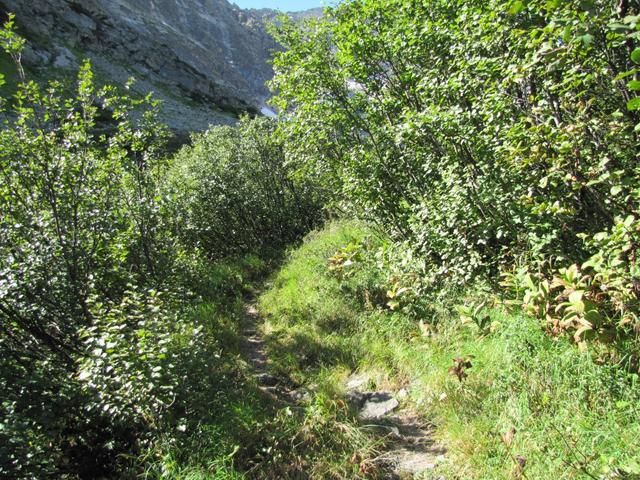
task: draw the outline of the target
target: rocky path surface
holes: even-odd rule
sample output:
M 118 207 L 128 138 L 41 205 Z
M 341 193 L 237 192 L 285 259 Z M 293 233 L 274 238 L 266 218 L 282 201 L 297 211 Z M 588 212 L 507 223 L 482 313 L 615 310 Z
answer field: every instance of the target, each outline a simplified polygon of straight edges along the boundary
M 243 351 L 253 375 L 261 390 L 273 397 L 274 400 L 287 403 L 297 403 L 309 399 L 309 392 L 303 389 L 291 390 L 284 387 L 286 383 L 283 379 L 277 377 L 269 373 L 265 343 L 259 331 L 259 326 L 262 321 L 255 304 L 253 301 L 247 301 L 244 306 L 245 318 L 243 334 L 244 340 Z
M 384 441 L 383 451 L 375 460 L 383 468 L 390 472 L 388 478 L 392 480 L 426 479 L 445 480 L 444 476 L 438 476 L 437 471 L 438 465 L 444 458 L 445 450 L 434 441 L 431 426 L 423 422 L 418 415 L 407 408 L 402 408 L 401 403 L 409 393 L 404 389 L 397 392 L 376 390 L 371 392 L 365 388 L 370 383 L 367 374 L 352 374 L 346 382 L 347 400 L 357 412 L 362 428 L 370 429 Z M 244 305 L 245 314 L 243 351 L 250 368 L 260 388 L 276 401 L 293 405 L 310 400 L 311 393 L 305 390 L 289 390 L 283 387 L 288 382 L 269 373 L 265 343 L 259 330 L 261 318 L 254 302 L 248 301 Z
M 244 340 L 243 351 L 248 362 L 251 370 L 262 390 L 275 396 L 279 395 L 278 384 L 280 383 L 278 378 L 269 374 L 267 366 L 268 361 L 266 354 L 265 344 L 258 330 L 260 321 L 260 317 L 258 312 L 254 303 L 246 302 L 244 306 L 245 318 L 245 323 L 243 333 Z
M 352 374 L 346 382 L 348 400 L 359 412 L 358 416 L 364 428 L 372 428 L 385 438 L 385 451 L 375 460 L 381 464 L 390 468 L 395 479 L 413 479 L 426 478 L 444 480 L 444 477 L 437 475 L 437 467 L 444 459 L 445 450 L 434 441 L 432 427 L 423 422 L 418 415 L 407 408 L 402 408 L 401 403 L 409 394 L 404 388 L 398 392 L 376 390 L 370 392 L 365 388 L 369 383 L 369 378 L 366 374 L 360 375 Z

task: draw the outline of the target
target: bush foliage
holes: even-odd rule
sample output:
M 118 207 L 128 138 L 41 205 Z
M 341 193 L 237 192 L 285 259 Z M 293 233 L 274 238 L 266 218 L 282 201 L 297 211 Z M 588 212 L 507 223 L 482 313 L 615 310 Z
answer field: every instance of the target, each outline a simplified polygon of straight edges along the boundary
M 234 357 L 221 359 L 219 353 L 227 328 L 220 309 L 237 310 L 236 298 L 264 269 L 264 262 L 256 258 L 212 266 L 206 261 L 238 253 L 277 249 L 299 237 L 319 219 L 318 199 L 308 183 L 290 181 L 281 145 L 273 135 L 272 121 L 244 119 L 238 128 L 218 128 L 198 137 L 173 160 L 165 154 L 166 129 L 156 121 L 158 102 L 111 87 L 97 88 L 88 61 L 79 71 L 74 88 L 53 82 L 43 86 L 27 79 L 20 60 L 25 41 L 15 33 L 12 16 L 0 32 L 3 47 L 16 63 L 20 81 L 14 98 L 2 100 L 4 126 L 0 132 L 0 369 L 0 476 L 10 478 L 130 478 L 142 473 L 148 453 L 162 450 L 158 445 L 175 445 L 185 429 L 203 417 L 211 396 L 216 394 L 217 375 L 229 369 Z M 196 304 L 211 305 L 198 314 Z
M 397 240 L 403 240 L 425 263 L 422 275 L 444 282 L 467 284 L 479 277 L 496 281 L 499 271 L 523 266 L 550 277 L 574 264 L 591 270 L 594 280 L 589 288 L 606 293 L 591 300 L 602 303 L 599 322 L 583 319 L 582 325 L 593 330 L 613 327 L 626 334 L 637 323 L 638 275 L 636 264 L 639 186 L 638 39 L 640 13 L 636 3 L 624 1 L 411 1 L 399 0 L 353 0 L 328 10 L 324 18 L 301 25 L 283 19 L 275 33 L 286 48 L 276 56 L 273 86 L 278 95 L 275 104 L 287 114 L 282 126 L 290 153 L 300 171 L 312 176 L 333 193 L 337 203 L 379 224 Z M 564 322 L 562 327 L 578 334 L 580 322 Z M 608 294 L 612 277 L 620 294 Z M 619 241 L 626 245 L 614 251 L 607 245 Z M 567 301 L 566 295 L 558 296 L 553 307 Z
M 97 87 L 89 62 L 82 66 L 72 88 L 55 82 L 41 85 L 28 79 L 20 61 L 25 41 L 15 33 L 12 16 L 0 31 L 0 43 L 16 65 L 11 74 L 13 98 L 1 99 L 0 166 L 0 476 L 14 478 L 182 477 L 238 478 L 234 455 L 250 470 L 269 476 L 281 469 L 296 475 L 309 466 L 317 476 L 348 476 L 361 467 L 353 450 L 372 453 L 373 441 L 354 426 L 328 384 L 304 413 L 274 412 L 247 383 L 236 362 L 243 293 L 268 267 L 262 258 L 274 255 L 321 223 L 325 209 L 363 217 L 391 237 L 389 241 L 348 232 L 346 245 L 320 244 L 334 256 L 313 254 L 303 273 L 290 270 L 262 306 L 284 318 L 293 316 L 298 329 L 279 353 L 282 370 L 301 381 L 315 368 L 340 364 L 353 367 L 366 348 L 354 353 L 356 327 L 381 356 L 397 362 L 417 352 L 397 339 L 443 335 L 469 348 L 470 331 L 480 339 L 478 357 L 503 365 L 505 372 L 485 368 L 501 389 L 516 389 L 526 397 L 513 418 L 525 424 L 527 409 L 548 412 L 543 371 L 566 357 L 572 368 L 555 373 L 565 420 L 584 385 L 602 392 L 603 403 L 576 407 L 583 419 L 616 439 L 610 444 L 585 443 L 585 426 L 575 444 L 590 455 L 602 445 L 603 457 L 586 463 L 601 475 L 637 471 L 637 464 L 613 451 L 629 437 L 602 424 L 594 408 L 615 418 L 610 425 L 630 426 L 620 416 L 636 398 L 638 361 L 640 274 L 637 258 L 640 239 L 640 47 L 640 9 L 629 0 L 350 0 L 327 10 L 322 18 L 298 22 L 283 17 L 272 29 L 284 48 L 275 57 L 273 87 L 280 120 L 243 118 L 235 127 L 216 127 L 192 137 L 191 143 L 169 159 L 164 148 L 169 132 L 155 120 L 159 105 L 151 96 L 138 98 L 128 88 Z M 473 361 L 457 356 L 455 390 L 441 368 L 434 376 L 450 397 L 473 410 L 475 401 L 507 405 L 500 392 L 483 396 L 486 385 L 476 378 L 477 391 L 462 386 Z M 457 308 L 466 329 L 437 324 L 469 287 L 484 286 Z M 502 314 L 503 326 L 489 306 L 500 302 L 525 309 L 528 319 Z M 589 356 L 544 335 L 537 325 L 553 336 L 566 335 L 584 349 L 595 343 L 598 355 Z M 448 347 L 436 340 L 432 347 L 436 366 L 450 362 Z M 520 350 L 534 346 L 538 353 L 504 355 L 504 344 Z M 332 443 L 339 461 L 325 458 L 321 447 Z M 457 425 L 483 429 L 462 412 Z M 375 332 L 399 348 L 397 354 L 380 345 Z M 493 409 L 490 417 L 506 428 L 509 420 Z M 535 444 L 552 430 L 535 426 Z M 445 401 L 444 416 L 457 417 L 455 406 Z M 576 364 L 592 375 L 583 385 Z M 498 461 L 491 476 L 512 465 Z M 305 350 L 304 365 L 296 365 L 298 350 Z M 571 471 L 591 473 L 574 461 Z M 539 362 L 530 376 L 524 365 Z M 304 458 L 313 450 L 312 467 Z M 229 418 L 218 413 L 229 406 Z
M 282 247 L 300 237 L 318 223 L 321 204 L 319 194 L 308 181 L 291 179 L 292 168 L 286 163 L 282 142 L 275 136 L 276 124 L 267 118 L 251 120 L 244 118 L 236 127 L 217 127 L 205 133 L 192 136 L 193 146 L 184 147 L 175 158 L 168 191 L 171 201 L 171 216 L 174 228 L 184 243 L 209 256 L 220 257 L 233 254 L 244 253 L 267 247 Z

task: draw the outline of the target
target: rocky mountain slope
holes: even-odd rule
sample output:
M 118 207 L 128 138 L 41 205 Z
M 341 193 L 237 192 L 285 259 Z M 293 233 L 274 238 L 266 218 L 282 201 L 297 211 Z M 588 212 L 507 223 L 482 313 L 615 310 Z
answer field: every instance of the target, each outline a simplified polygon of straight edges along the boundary
M 152 91 L 165 102 L 163 120 L 175 130 L 184 132 L 204 129 L 210 124 L 231 123 L 240 112 L 269 113 L 264 106 L 269 93 L 265 83 L 273 74 L 269 61 L 276 44 L 266 31 L 266 23 L 275 17 L 273 10 L 244 10 L 224 0 L 0 0 L 0 13 L 14 12 L 21 33 L 27 37 L 30 45 L 24 56 L 24 62 L 33 69 L 58 71 L 75 70 L 83 58 L 90 58 L 98 74 L 110 82 L 123 83 L 132 76 L 138 80 L 134 88 L 141 93 Z M 317 15 L 318 11 L 311 11 L 308 15 Z

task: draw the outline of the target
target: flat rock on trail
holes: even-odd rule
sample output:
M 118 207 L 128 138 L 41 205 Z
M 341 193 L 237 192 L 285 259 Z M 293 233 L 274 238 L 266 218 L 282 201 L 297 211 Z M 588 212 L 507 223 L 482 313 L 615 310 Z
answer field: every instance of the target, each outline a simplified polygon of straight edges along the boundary
M 369 384 L 369 377 L 365 375 L 352 374 L 346 382 L 348 401 L 359 411 L 358 415 L 364 427 L 379 430 L 381 435 L 385 435 L 385 450 L 376 460 L 382 464 L 389 466 L 393 472 L 392 478 L 406 479 L 427 478 L 445 479 L 436 475 L 437 466 L 444 458 L 445 450 L 434 441 L 432 429 L 422 421 L 418 415 L 406 409 L 397 410 L 400 406 L 399 398 L 406 397 L 406 390 L 396 393 L 389 391 L 366 391 L 365 387 Z

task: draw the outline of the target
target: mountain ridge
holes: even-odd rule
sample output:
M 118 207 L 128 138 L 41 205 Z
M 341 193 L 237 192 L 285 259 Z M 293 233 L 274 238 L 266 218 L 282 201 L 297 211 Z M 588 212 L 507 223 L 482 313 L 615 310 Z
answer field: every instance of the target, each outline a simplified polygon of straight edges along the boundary
M 90 59 L 95 69 L 111 83 L 122 84 L 130 77 L 136 77 L 135 91 L 144 95 L 152 90 L 164 103 L 164 112 L 161 119 L 175 131 L 183 133 L 205 129 L 211 124 L 231 124 L 242 113 L 255 114 L 270 113 L 265 104 L 270 95 L 265 83 L 274 75 L 269 61 L 278 46 L 266 29 L 267 23 L 273 20 L 278 12 L 268 9 L 244 10 L 226 0 L 108 0 L 0 0 L 0 13 L 15 13 L 17 26 L 30 43 L 24 55 L 24 64 L 36 70 L 74 71 L 84 57 Z M 294 18 L 319 15 L 318 8 L 307 12 L 293 13 Z

